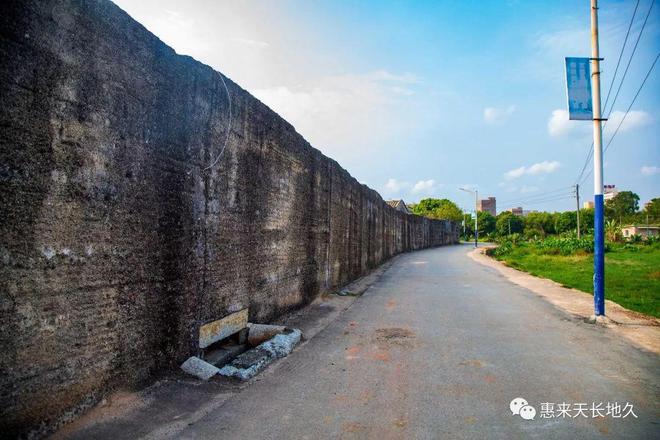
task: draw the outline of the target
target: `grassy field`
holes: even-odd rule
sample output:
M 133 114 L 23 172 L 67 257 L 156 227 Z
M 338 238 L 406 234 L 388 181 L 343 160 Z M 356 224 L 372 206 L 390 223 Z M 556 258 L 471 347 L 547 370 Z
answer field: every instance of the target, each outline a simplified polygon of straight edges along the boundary
M 613 245 L 605 258 L 605 297 L 629 309 L 660 318 L 660 246 L 656 244 L 651 246 L 637 245 Z M 588 293 L 592 292 L 593 254 L 553 255 L 548 253 L 532 244 L 515 245 L 509 251 L 495 257 L 511 266 L 538 276 L 551 279 L 567 287 L 571 287 Z

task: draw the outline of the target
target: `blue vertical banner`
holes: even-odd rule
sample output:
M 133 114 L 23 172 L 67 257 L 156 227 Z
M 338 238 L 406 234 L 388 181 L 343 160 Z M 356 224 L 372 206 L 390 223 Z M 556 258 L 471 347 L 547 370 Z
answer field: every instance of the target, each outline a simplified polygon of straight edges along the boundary
M 591 80 L 590 59 L 581 57 L 566 57 L 565 61 L 567 88 L 567 94 L 569 117 L 570 120 L 593 120 L 593 115 L 591 84 Z

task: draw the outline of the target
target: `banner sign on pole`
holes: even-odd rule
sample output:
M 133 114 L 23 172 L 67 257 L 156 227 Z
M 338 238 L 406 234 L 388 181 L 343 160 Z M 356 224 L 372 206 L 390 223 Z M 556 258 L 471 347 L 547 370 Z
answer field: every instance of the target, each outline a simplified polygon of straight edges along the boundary
M 593 120 L 593 115 L 591 85 L 590 58 L 570 57 L 565 57 L 567 88 L 568 108 L 570 120 Z

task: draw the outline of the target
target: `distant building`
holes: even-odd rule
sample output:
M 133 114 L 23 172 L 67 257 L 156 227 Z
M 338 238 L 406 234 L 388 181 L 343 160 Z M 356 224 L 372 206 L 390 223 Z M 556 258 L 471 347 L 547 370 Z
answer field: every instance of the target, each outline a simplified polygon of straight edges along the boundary
M 536 213 L 539 211 L 535 210 L 523 210 L 523 216 L 526 216 L 530 214 L 531 213 Z
M 512 213 L 513 214 L 518 216 L 522 216 L 523 214 L 523 208 L 521 207 L 517 207 L 513 208 L 509 208 L 507 211 Z
M 480 211 L 485 211 L 490 213 L 491 215 L 496 216 L 496 198 L 494 197 L 490 197 L 487 199 L 478 200 L 477 205 L 477 211 L 482 212 Z
M 634 225 L 630 225 L 622 227 L 622 234 L 624 238 L 630 238 L 634 236 L 634 235 L 638 235 L 645 239 L 649 237 L 656 237 L 660 235 L 660 226 Z
M 403 200 L 390 200 L 385 202 L 393 208 L 401 212 L 408 214 L 412 214 L 412 212 L 407 206 Z
M 593 201 L 585 201 L 583 204 L 583 208 L 586 209 L 594 209 L 594 205 L 595 206 Z
M 610 200 L 614 198 L 619 192 L 616 188 L 616 186 L 614 185 L 604 185 L 604 192 L 603 197 L 605 201 Z

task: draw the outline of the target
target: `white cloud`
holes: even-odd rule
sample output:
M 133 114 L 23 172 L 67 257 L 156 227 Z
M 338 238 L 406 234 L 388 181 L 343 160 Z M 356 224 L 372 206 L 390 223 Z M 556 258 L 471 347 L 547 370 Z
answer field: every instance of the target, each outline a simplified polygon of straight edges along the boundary
M 522 166 L 518 168 L 513 169 L 505 173 L 504 176 L 506 180 L 510 180 L 518 178 L 524 175 L 531 175 L 546 174 L 551 173 L 555 171 L 561 166 L 560 162 L 556 161 L 544 161 L 542 162 L 536 163 L 529 166 Z
M 508 193 L 518 192 L 522 194 L 526 194 L 536 192 L 541 188 L 534 186 L 523 185 L 519 187 L 514 184 L 510 182 L 501 182 L 497 185 Z M 524 168 L 526 167 L 521 167 Z
M 434 179 L 429 179 L 427 180 L 421 180 L 416 182 L 411 191 L 412 194 L 429 194 L 436 189 L 436 184 Z
M 394 86 L 390 87 L 389 86 L 389 90 L 394 93 L 400 95 L 406 96 L 410 96 L 414 94 L 415 92 L 409 88 Z
M 400 181 L 394 178 L 389 178 L 384 186 L 385 193 L 390 194 L 398 193 L 403 190 L 410 188 L 410 183 L 404 181 Z
M 406 126 L 407 117 L 401 104 L 405 100 L 410 100 L 415 91 L 409 87 L 414 85 L 417 79 L 410 73 L 398 75 L 382 70 L 360 74 L 348 74 L 323 77 L 306 85 L 293 87 L 283 86 L 250 90 L 254 95 L 292 124 L 313 145 L 325 152 L 342 150 L 348 152 L 361 148 L 380 145 L 390 137 L 394 131 Z
M 416 84 L 420 82 L 418 78 L 412 73 L 408 72 L 398 75 L 385 70 L 377 70 L 365 75 L 373 80 L 380 81 L 388 81 L 404 83 L 412 84 Z
M 569 120 L 569 114 L 567 110 L 560 109 L 552 110 L 552 114 L 548 122 L 548 131 L 551 136 L 562 136 L 570 133 L 579 128 L 581 125 L 585 125 L 584 121 L 573 121 Z M 588 127 L 591 127 L 590 123 Z
M 628 114 L 623 121 L 625 112 L 621 111 L 614 111 L 610 113 L 608 122 L 603 133 L 608 136 L 612 135 L 621 122 L 623 120 L 619 133 L 632 130 L 636 128 L 645 126 L 652 122 L 652 118 L 650 114 L 644 111 L 633 111 L 628 111 Z
M 586 121 L 569 120 L 569 114 L 567 110 L 561 109 L 555 109 L 548 121 L 548 132 L 552 137 L 563 136 L 577 132 L 590 133 L 592 129 L 592 125 Z M 637 128 L 649 125 L 653 120 L 650 114 L 642 110 L 636 111 L 634 110 L 629 112 L 619 130 L 619 132 L 630 131 Z M 623 119 L 625 112 L 616 110 L 610 113 L 609 118 L 605 126 L 604 133 L 605 136 L 611 136 Z
M 383 194 L 389 197 L 403 197 L 403 194 L 420 196 L 421 195 L 431 195 L 444 185 L 438 183 L 433 179 L 420 180 L 413 184 L 409 182 L 399 180 L 395 178 L 389 178 L 383 186 Z
M 263 41 L 246 38 L 234 37 L 232 37 L 231 40 L 232 41 L 243 44 L 244 45 L 255 48 L 267 48 L 269 45 L 269 43 Z
M 484 119 L 486 123 L 491 124 L 495 124 L 500 123 L 507 119 L 515 111 L 516 107 L 512 105 L 506 108 L 502 108 L 488 107 L 484 109 Z
M 589 52 L 590 31 L 587 29 L 567 29 L 558 31 L 539 34 L 535 42 L 535 46 L 546 54 L 550 53 L 561 57 L 568 56 L 576 56 Z
M 560 162 L 556 161 L 544 161 L 539 163 L 536 163 L 527 168 L 526 174 L 534 175 L 544 173 L 551 173 L 557 170 L 561 166 Z
M 294 126 L 298 132 L 323 153 L 337 160 L 349 169 L 360 160 L 395 148 L 407 139 L 412 131 L 419 132 L 437 125 L 438 115 L 446 110 L 438 100 L 430 98 L 429 93 L 440 89 L 435 83 L 427 84 L 414 73 L 407 70 L 387 70 L 381 65 L 349 62 L 347 56 L 317 49 L 322 46 L 328 49 L 328 41 L 323 33 L 309 32 L 300 24 L 304 17 L 291 13 L 289 8 L 272 3 L 199 1 L 204 6 L 188 7 L 175 0 L 113 0 L 121 7 L 179 53 L 189 55 L 223 73 L 254 95 Z M 423 89 L 427 94 L 420 96 Z
M 526 168 L 525 166 L 521 166 L 521 167 L 511 170 L 505 173 L 505 178 L 508 180 L 514 179 L 520 177 L 525 174 Z
M 651 175 L 660 174 L 660 167 L 656 166 L 642 166 L 641 169 L 641 173 L 644 175 L 650 176 Z
M 498 183 L 498 186 L 504 189 L 508 193 L 517 191 L 518 187 L 509 182 L 502 182 Z

